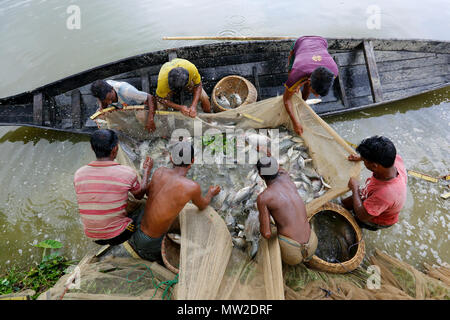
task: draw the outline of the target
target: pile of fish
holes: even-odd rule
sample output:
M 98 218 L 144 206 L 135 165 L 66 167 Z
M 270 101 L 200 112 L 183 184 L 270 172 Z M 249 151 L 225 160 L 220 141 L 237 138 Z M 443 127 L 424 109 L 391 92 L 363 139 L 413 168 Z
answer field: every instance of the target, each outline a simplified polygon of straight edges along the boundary
M 225 148 L 221 149 L 214 144 L 203 143 L 203 150 L 195 150 L 196 156 L 200 151 L 204 155 L 210 152 L 216 162 L 212 164 L 193 164 L 187 176 L 201 185 L 203 195 L 207 192 L 210 185 L 219 185 L 221 189 L 220 193 L 212 200 L 210 205 L 222 216 L 230 232 L 234 246 L 246 251 L 252 258 L 256 254 L 260 237 L 259 224 L 259 215 L 256 204 L 257 197 L 266 187 L 264 180 L 260 177 L 256 169 L 256 165 L 245 162 L 245 164 L 227 164 Z M 279 165 L 289 172 L 292 180 L 295 184 L 299 194 L 305 203 L 323 195 L 330 187 L 314 169 L 313 162 L 308 153 L 308 149 L 300 137 L 291 135 L 287 129 L 280 128 L 278 133 L 279 159 Z M 162 166 L 170 166 L 170 149 L 177 142 L 166 138 L 156 138 L 150 141 L 133 142 L 121 139 L 122 148 L 141 170 L 145 158 L 148 154 L 154 161 L 154 170 Z M 251 148 L 256 142 L 263 143 L 268 146 L 271 144 L 270 130 L 268 130 L 269 136 L 253 133 L 245 135 L 245 152 L 247 157 Z M 233 143 L 233 136 L 224 133 L 214 138 L 229 143 Z M 267 155 L 261 152 L 258 157 Z M 210 137 L 201 141 L 210 141 Z

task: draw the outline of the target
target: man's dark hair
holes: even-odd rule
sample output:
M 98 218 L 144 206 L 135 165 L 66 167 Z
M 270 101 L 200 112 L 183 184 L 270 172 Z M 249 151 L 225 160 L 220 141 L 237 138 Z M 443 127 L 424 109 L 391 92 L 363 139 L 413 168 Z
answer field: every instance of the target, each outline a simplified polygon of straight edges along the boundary
M 276 159 L 272 157 L 261 157 L 263 158 L 259 159 L 256 165 L 258 172 L 262 178 L 266 181 L 269 181 L 275 179 L 278 175 L 278 163 Z
M 192 143 L 185 141 L 183 142 L 179 142 L 173 146 L 171 153 L 173 164 L 176 166 L 186 167 L 192 164 L 194 160 L 194 148 Z
M 396 156 L 396 149 L 392 141 L 385 137 L 381 136 L 373 136 L 363 140 L 358 146 L 356 150 L 363 158 L 367 160 L 381 165 L 386 168 L 390 167 L 394 164 Z
M 326 96 L 328 93 L 333 83 L 334 77 L 334 75 L 328 68 L 324 67 L 317 67 L 311 74 L 310 80 L 311 82 L 311 86 L 314 91 L 321 96 Z
M 176 67 L 178 68 L 174 68 L 169 72 L 168 77 L 168 83 L 170 90 L 178 92 L 182 90 L 188 83 L 189 79 L 189 73 L 187 69 L 180 67 Z
M 102 101 L 106 98 L 107 94 L 113 90 L 113 87 L 103 80 L 96 80 L 91 86 L 91 92 L 94 97 L 98 98 Z
M 110 156 L 113 149 L 118 143 L 118 137 L 116 133 L 112 130 L 108 129 L 101 129 L 95 131 L 91 136 L 90 140 L 91 146 L 97 158 L 104 158 Z

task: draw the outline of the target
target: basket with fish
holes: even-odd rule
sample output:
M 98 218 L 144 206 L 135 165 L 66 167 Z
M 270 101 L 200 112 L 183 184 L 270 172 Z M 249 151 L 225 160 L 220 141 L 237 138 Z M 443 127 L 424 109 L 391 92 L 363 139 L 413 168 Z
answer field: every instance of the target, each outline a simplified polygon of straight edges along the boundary
M 230 75 L 223 78 L 217 83 L 212 92 L 212 103 L 213 109 L 216 113 L 232 109 L 255 102 L 257 99 L 257 92 L 255 86 L 248 80 L 242 77 L 234 75 Z
M 318 238 L 318 246 L 314 255 L 310 261 L 305 263 L 310 267 L 319 270 L 334 273 L 345 273 L 355 270 L 361 263 L 365 254 L 365 246 L 361 230 L 351 213 L 341 206 L 334 203 L 327 203 L 313 212 L 309 217 L 310 223 Z

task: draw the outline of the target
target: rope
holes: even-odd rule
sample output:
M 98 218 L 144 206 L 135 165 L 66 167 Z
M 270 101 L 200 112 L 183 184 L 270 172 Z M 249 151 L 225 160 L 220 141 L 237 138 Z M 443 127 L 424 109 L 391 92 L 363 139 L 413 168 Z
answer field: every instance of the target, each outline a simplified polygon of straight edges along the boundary
M 152 284 L 155 289 L 155 291 L 153 295 L 150 299 L 151 300 L 154 298 L 159 288 L 164 285 L 166 286 L 163 293 L 162 298 L 164 300 L 171 300 L 172 295 L 172 291 L 168 291 L 177 283 L 178 283 L 178 274 L 176 274 L 175 278 L 172 280 L 162 281 L 157 284 L 156 285 L 155 278 L 155 277 L 150 267 L 145 264 L 141 263 L 141 264 L 134 265 L 133 268 L 136 268 L 140 266 L 144 266 L 147 270 L 144 270 L 144 274 L 143 272 L 138 278 L 133 280 L 129 280 L 129 274 L 134 271 L 134 269 L 128 272 L 126 277 L 128 282 L 131 283 L 135 282 L 141 279 L 147 272 L 148 271 L 150 271 L 152 282 Z

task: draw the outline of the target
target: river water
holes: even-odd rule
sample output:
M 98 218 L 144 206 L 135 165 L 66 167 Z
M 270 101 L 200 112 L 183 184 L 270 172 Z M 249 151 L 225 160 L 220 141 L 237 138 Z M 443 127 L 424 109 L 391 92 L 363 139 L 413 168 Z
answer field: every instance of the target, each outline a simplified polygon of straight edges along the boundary
M 211 41 L 164 41 L 163 36 L 297 36 L 314 34 L 329 37 L 417 38 L 422 39 L 449 40 L 450 1 L 431 0 L 424 5 L 422 1 L 323 1 L 232 1 L 221 2 L 205 1 L 135 0 L 119 1 L 2 0 L 0 4 L 0 81 L 0 97 L 20 93 L 98 65 L 146 52 L 181 46 L 204 44 Z M 80 259 L 92 243 L 84 237 L 78 215 L 73 184 L 73 173 L 81 166 L 94 159 L 86 136 L 21 127 L 0 127 L 0 180 L 3 184 L 0 195 L 0 272 L 5 268 L 15 266 L 21 267 L 40 260 L 42 252 L 33 245 L 45 239 L 60 240 L 64 245 L 62 251 L 70 259 Z M 433 93 L 377 109 L 325 119 L 343 138 L 354 143 L 369 135 L 381 134 L 393 139 L 408 168 L 436 176 L 449 173 L 449 91 L 439 90 Z M 387 230 L 364 233 L 369 253 L 375 246 L 419 268 L 425 261 L 431 264 L 450 262 L 449 237 L 449 203 L 438 196 L 448 189 L 443 186 L 409 177 L 407 202 L 397 225 Z M 80 11 L 79 29 L 67 26 L 74 11 L 67 11 L 72 4 Z M 367 170 L 363 170 L 362 179 L 368 176 Z

